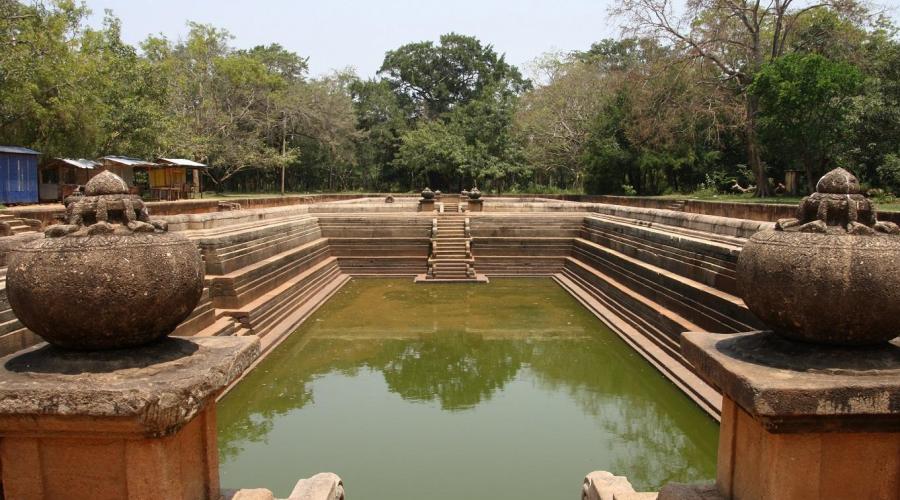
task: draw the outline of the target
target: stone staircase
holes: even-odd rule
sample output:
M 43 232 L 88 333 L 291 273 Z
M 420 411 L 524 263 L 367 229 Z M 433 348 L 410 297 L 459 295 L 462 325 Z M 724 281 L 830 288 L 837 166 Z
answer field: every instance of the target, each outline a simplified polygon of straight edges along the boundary
M 432 277 L 438 279 L 463 279 L 474 278 L 473 260 L 469 251 L 469 240 L 466 227 L 466 218 L 458 215 L 444 215 L 435 219 L 437 232 L 432 241 L 432 252 L 430 269 Z
M 679 212 L 683 212 L 686 204 L 686 200 L 673 200 L 668 204 L 667 209 L 670 210 Z
M 440 200 L 442 204 L 443 208 L 443 213 L 453 214 L 460 212 L 460 197 L 457 195 L 443 195 Z
M 0 269 L 0 355 L 7 355 L 35 344 L 42 341 L 38 336 L 26 328 L 16 317 L 9 304 L 6 293 L 6 266 Z
M 444 212 L 433 220 L 432 237 L 431 244 L 432 248 L 428 263 L 428 271 L 426 275 L 418 277 L 415 281 L 471 281 L 486 282 L 487 278 L 482 275 L 476 274 L 474 266 L 475 261 L 471 251 L 471 236 L 469 226 L 469 219 L 459 212 Z
M 0 236 L 4 236 L 33 231 L 37 232 L 41 231 L 41 225 L 39 221 L 28 219 L 19 218 L 9 214 L 0 214 Z M 9 230 L 6 231 L 7 226 Z

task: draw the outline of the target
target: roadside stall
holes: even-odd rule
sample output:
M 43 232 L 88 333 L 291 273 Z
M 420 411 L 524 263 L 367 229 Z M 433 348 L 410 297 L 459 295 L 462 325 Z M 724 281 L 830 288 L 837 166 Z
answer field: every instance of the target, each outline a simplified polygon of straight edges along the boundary
M 204 164 L 190 160 L 177 158 L 156 158 L 156 166 L 148 169 L 150 196 L 155 199 L 166 200 L 188 199 L 198 197 L 202 191 L 201 178 L 202 170 L 208 168 Z
M 100 163 L 85 159 L 53 158 L 40 167 L 40 175 L 39 197 L 41 202 L 61 201 L 76 191 L 99 171 Z
M 106 156 L 99 159 L 100 166 L 100 170 L 108 170 L 114 173 L 123 179 L 132 189 L 133 194 L 141 194 L 140 189 L 136 184 L 135 173 L 135 169 L 149 169 L 157 166 L 155 163 L 135 158 L 120 156 Z

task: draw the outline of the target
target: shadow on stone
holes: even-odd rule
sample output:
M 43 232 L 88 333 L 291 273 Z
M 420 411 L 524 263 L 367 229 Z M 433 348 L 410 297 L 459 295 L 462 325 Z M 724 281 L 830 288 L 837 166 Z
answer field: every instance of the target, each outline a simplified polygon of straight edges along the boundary
M 846 347 L 817 345 L 783 339 L 772 332 L 761 332 L 754 335 L 724 339 L 715 344 L 718 351 L 737 360 L 768 367 L 799 372 L 830 374 L 855 374 L 900 371 L 900 338 L 888 343 L 872 346 Z
M 185 339 L 168 337 L 154 343 L 136 348 L 101 351 L 73 351 L 61 349 L 48 344 L 9 359 L 4 365 L 8 371 L 20 373 L 51 373 L 72 375 L 86 373 L 108 373 L 120 370 L 147 368 L 156 365 L 160 365 L 191 356 L 199 348 L 197 344 Z

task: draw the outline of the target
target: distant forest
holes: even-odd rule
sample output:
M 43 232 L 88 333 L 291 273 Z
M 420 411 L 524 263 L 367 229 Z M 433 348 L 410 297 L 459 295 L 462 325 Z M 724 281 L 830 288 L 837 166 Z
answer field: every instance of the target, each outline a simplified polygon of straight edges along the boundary
M 490 43 L 452 32 L 435 41 L 416 41 L 387 52 L 376 76 L 365 79 L 348 70 L 311 78 L 305 57 L 274 43 L 240 50 L 227 30 L 193 22 L 184 40 L 152 35 L 135 47 L 123 42 L 120 21 L 109 11 L 101 28 L 88 27 L 86 6 L 70 0 L 35 2 L 0 0 L 0 144 L 31 147 L 49 157 L 94 158 L 106 155 L 184 157 L 210 165 L 206 185 L 219 191 L 279 191 L 283 171 L 287 191 L 415 191 L 426 187 L 454 192 L 474 185 L 489 192 L 574 192 L 652 195 L 703 190 L 726 191 L 736 184 L 768 196 L 787 170 L 802 170 L 807 189 L 827 169 L 842 165 L 857 174 L 867 187 L 900 194 L 900 42 L 895 24 L 873 8 L 853 0 L 796 5 L 790 0 L 694 0 L 675 10 L 670 0 L 622 0 L 610 15 L 624 27 L 620 39 L 604 39 L 580 51 L 539 55 L 526 69 L 512 66 Z

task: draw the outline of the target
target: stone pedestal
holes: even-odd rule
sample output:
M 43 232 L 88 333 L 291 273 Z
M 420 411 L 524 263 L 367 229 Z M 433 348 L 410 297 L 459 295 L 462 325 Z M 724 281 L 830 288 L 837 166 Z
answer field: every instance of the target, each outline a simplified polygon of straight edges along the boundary
M 102 352 L 66 352 L 46 345 L 0 359 L 0 465 L 4 498 L 26 499 L 219 499 L 215 397 L 259 356 L 259 340 L 246 337 L 214 337 L 210 338 L 169 338 L 146 347 Z
M 721 390 L 724 397 L 719 443 L 716 487 L 724 498 L 757 499 L 827 498 L 832 499 L 895 499 L 900 488 L 900 338 L 884 346 L 854 349 L 825 347 L 782 340 L 770 332 L 751 332 L 726 336 L 704 333 L 685 333 L 682 338 L 682 351 L 704 379 Z
M 471 212 L 483 212 L 483 199 L 469 199 L 467 205 L 467 210 Z
M 419 206 L 418 208 L 420 212 L 430 212 L 434 211 L 435 207 L 435 199 L 423 199 L 425 198 L 419 200 Z

